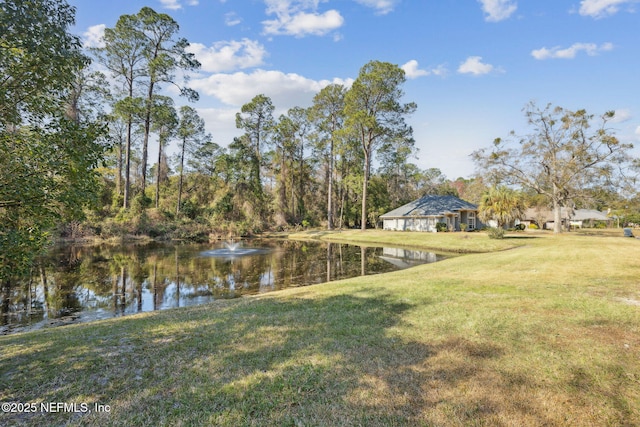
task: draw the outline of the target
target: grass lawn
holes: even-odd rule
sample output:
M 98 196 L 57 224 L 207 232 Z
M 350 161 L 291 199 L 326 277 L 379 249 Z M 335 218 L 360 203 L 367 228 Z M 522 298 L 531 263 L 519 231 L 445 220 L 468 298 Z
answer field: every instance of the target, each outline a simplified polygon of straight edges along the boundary
M 289 238 L 302 240 L 309 239 L 316 239 L 337 242 L 356 242 L 373 245 L 380 244 L 390 244 L 399 246 L 420 248 L 442 252 L 473 253 L 490 252 L 511 249 L 525 244 L 534 235 L 522 233 L 514 233 L 503 240 L 490 239 L 483 233 L 432 233 L 410 232 L 393 232 L 381 230 L 368 230 L 364 232 L 360 230 L 323 231 L 308 231 L 291 234 Z
M 621 238 L 622 232 L 611 235 L 572 233 L 555 237 L 541 233 L 492 242 L 482 233 L 425 234 L 368 232 L 350 232 L 338 238 L 400 242 L 410 246 L 464 251 L 473 253 L 393 273 L 358 278 L 188 308 L 146 313 L 122 318 L 0 337 L 0 401 L 26 403 L 59 402 L 109 405 L 110 412 L 0 413 L 0 425 L 149 425 L 157 425 L 397 426 L 625 426 L 640 425 L 640 240 Z

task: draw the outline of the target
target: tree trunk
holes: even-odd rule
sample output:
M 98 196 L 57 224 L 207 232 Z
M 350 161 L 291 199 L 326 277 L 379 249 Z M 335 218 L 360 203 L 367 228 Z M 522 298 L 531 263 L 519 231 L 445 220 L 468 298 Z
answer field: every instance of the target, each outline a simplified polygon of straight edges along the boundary
M 159 199 L 160 183 L 161 171 L 162 149 L 163 145 L 162 141 L 162 137 L 159 138 L 158 149 L 158 160 L 156 174 L 156 180 L 155 203 L 155 207 L 158 208 L 159 206 Z
M 123 155 L 123 151 L 122 140 L 119 136 L 118 141 L 118 153 L 116 169 L 117 169 L 116 176 L 116 194 L 119 196 L 122 192 L 122 177 Z
M 334 142 L 332 136 L 330 143 L 330 154 L 328 176 L 328 183 L 327 218 L 327 229 L 332 231 L 333 227 L 333 179 L 334 157 Z
M 344 215 L 346 199 L 346 190 L 344 189 L 344 185 L 342 185 L 340 189 L 340 210 L 339 217 L 338 226 L 341 230 L 344 226 Z
M 300 147 L 299 168 L 300 168 L 299 173 L 298 180 L 299 190 L 298 200 L 299 198 L 298 205 L 298 216 L 301 222 L 303 220 L 305 213 L 304 198 L 303 200 L 304 192 L 304 146 L 301 141 Z
M 129 111 L 127 119 L 127 133 L 126 142 L 125 165 L 125 184 L 123 198 L 123 206 L 125 210 L 129 208 L 130 204 L 129 202 L 130 198 L 131 179 L 130 175 L 131 153 L 132 138 L 133 116 Z M 133 76 L 131 70 L 127 79 L 129 83 L 128 86 L 128 95 L 130 99 L 133 98 Z
M 143 150 L 142 153 L 142 194 L 144 198 L 146 186 L 146 174 L 148 151 L 148 147 L 149 137 L 151 129 L 151 113 L 152 107 L 154 86 L 154 82 L 152 81 L 149 86 L 147 97 L 147 103 L 145 115 L 144 126 Z
M 561 206 L 557 200 L 554 200 L 553 206 L 554 212 L 554 234 L 561 233 L 562 231 Z
M 257 182 L 260 186 L 262 183 L 261 179 L 262 175 L 261 166 L 262 168 L 262 161 L 260 147 L 260 138 L 261 124 L 262 120 L 258 118 L 256 137 L 255 153 L 257 161 Z
M 181 153 L 180 173 L 179 176 L 178 197 L 176 210 L 176 214 L 179 214 L 181 206 L 181 199 L 183 187 L 183 173 L 185 153 L 186 142 L 187 144 L 186 137 L 183 141 Z
M 285 152 L 284 148 L 281 149 L 280 170 L 280 178 L 279 197 L 280 201 L 279 204 L 279 208 L 283 217 L 287 218 L 288 214 L 289 206 L 287 199 L 287 170 L 286 163 Z
M 363 186 L 362 197 L 361 225 L 361 230 L 364 231 L 366 230 L 367 220 L 367 191 L 369 175 L 370 152 L 365 150 L 364 168 Z
M 125 159 L 125 181 L 123 201 L 123 205 L 124 209 L 128 209 L 129 205 L 131 182 L 130 175 L 131 153 L 132 125 L 133 126 L 131 115 L 128 120 L 127 127 L 127 133 Z
M 0 305 L 0 316 L 1 324 L 4 325 L 8 324 L 9 318 L 10 301 L 11 281 L 10 279 L 5 279 L 2 284 L 1 294 L 0 296 L 1 300 Z

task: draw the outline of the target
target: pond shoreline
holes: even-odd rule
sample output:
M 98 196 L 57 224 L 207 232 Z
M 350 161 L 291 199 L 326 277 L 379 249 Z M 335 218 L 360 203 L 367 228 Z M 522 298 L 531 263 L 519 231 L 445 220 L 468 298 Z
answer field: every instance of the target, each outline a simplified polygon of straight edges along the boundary
M 208 242 L 204 242 L 200 239 L 172 238 L 168 238 L 165 236 L 152 237 L 144 234 L 127 234 L 113 238 L 113 236 L 104 238 L 98 235 L 94 236 L 86 236 L 74 238 L 64 237 L 56 237 L 51 240 L 54 245 L 63 244 L 96 245 L 108 244 L 109 245 L 136 244 L 159 243 L 172 243 L 199 244 L 208 243 L 213 244 L 226 241 L 235 240 L 241 240 L 267 238 L 281 238 L 285 239 L 292 233 L 286 232 L 266 232 L 257 234 L 238 236 L 232 236 L 222 237 L 222 235 L 216 235 L 215 238 L 210 238 Z
M 221 299 L 230 299 L 292 287 L 304 286 L 363 275 L 378 274 L 410 267 L 414 265 L 441 260 L 444 256 L 418 250 L 331 242 L 291 240 L 280 234 L 267 238 L 236 239 L 235 244 L 222 243 L 210 244 L 158 241 L 147 239 L 114 245 L 98 241 L 60 241 L 40 260 L 37 273 L 28 280 L 28 288 L 18 284 L 9 295 L 12 304 L 10 310 L 2 313 L 0 335 L 53 326 L 80 323 L 143 312 L 203 304 Z

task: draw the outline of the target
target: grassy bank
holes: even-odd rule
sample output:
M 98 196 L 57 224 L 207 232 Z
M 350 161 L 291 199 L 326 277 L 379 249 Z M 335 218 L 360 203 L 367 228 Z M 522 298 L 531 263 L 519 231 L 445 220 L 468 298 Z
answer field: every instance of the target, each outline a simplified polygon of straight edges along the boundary
M 189 308 L 149 313 L 93 323 L 0 337 L 0 402 L 66 402 L 109 405 L 110 412 L 0 414 L 0 425 L 260 425 L 476 425 L 499 426 L 548 425 L 640 425 L 640 240 L 572 234 L 555 237 L 541 234 L 514 250 L 471 254 L 386 275 L 359 278 Z M 461 233 L 441 233 L 453 242 L 437 241 L 437 246 L 454 246 Z M 473 233 L 476 247 L 493 246 L 481 233 Z M 401 232 L 406 244 L 428 237 Z
M 442 252 L 469 253 L 477 253 L 492 252 L 515 248 L 527 244 L 530 239 L 539 235 L 535 233 L 514 233 L 509 235 L 504 239 L 488 239 L 486 233 L 434 233 L 400 232 L 380 230 L 338 230 L 334 231 L 316 230 L 289 234 L 289 238 L 302 240 L 309 239 L 325 240 L 335 242 L 355 242 L 374 245 L 386 244 L 405 247 L 411 247 Z

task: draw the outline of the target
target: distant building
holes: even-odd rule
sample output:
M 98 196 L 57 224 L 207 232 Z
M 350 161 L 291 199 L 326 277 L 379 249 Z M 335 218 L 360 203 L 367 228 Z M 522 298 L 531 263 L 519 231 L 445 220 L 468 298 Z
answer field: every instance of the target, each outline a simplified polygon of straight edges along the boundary
M 383 229 L 388 230 L 399 230 L 436 232 L 438 223 L 445 224 L 448 230 L 461 231 L 460 224 L 467 224 L 466 230 L 478 229 L 481 225 L 478 219 L 478 210 L 477 206 L 453 196 L 426 195 L 421 198 L 407 204 L 382 215 L 380 218 L 383 222 Z
M 561 216 L 562 226 L 566 228 L 569 225 L 573 227 L 580 228 L 584 226 L 591 226 L 597 221 L 604 221 L 608 223 L 613 220 L 606 213 L 590 209 L 579 209 L 561 208 Z M 553 229 L 554 223 L 554 211 L 543 208 L 530 208 L 525 211 L 524 217 L 520 221 L 521 224 L 525 224 L 528 228 L 532 222 L 542 229 Z
M 608 217 L 607 214 L 596 210 L 588 209 L 578 209 L 574 211 L 574 215 L 570 219 L 570 225 L 573 227 L 581 228 L 584 226 L 592 226 L 597 221 L 607 222 L 607 224 L 611 226 L 612 218 Z

